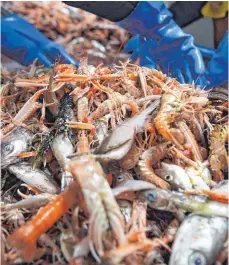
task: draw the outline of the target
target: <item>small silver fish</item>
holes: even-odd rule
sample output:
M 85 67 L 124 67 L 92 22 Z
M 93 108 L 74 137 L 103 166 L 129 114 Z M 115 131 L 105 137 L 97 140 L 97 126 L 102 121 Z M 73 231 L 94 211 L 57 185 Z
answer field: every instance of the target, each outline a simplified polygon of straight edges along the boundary
M 186 167 L 185 170 L 193 186 L 193 189 L 197 191 L 199 191 L 203 189 L 208 190 L 210 190 L 209 186 L 206 183 L 202 177 L 200 176 L 199 171 L 192 167 Z M 206 170 L 205 172 L 207 172 Z
M 51 147 L 53 153 L 57 160 L 60 166 L 64 169 L 66 164 L 67 163 L 71 160 L 67 157 L 74 153 L 74 148 L 68 136 L 64 136 L 66 135 L 63 133 L 58 135 L 52 140 Z
M 113 132 L 104 139 L 101 144 L 98 148 L 96 152 L 96 159 L 106 162 L 113 160 L 118 160 L 124 157 L 132 146 L 134 140 L 134 136 L 143 129 L 146 121 L 150 114 L 157 108 L 160 103 L 160 100 L 156 100 L 148 107 L 144 111 L 137 115 L 124 122 L 119 126 L 115 128 Z
M 222 194 L 228 194 L 228 187 L 229 189 L 228 184 L 229 184 L 228 180 L 224 180 L 220 182 L 212 189 L 212 190 Z
M 69 184 L 72 180 L 73 179 L 71 173 L 68 172 L 64 170 L 66 165 L 66 164 L 71 160 L 67 157 L 73 154 L 74 150 L 74 148 L 68 136 L 64 136 L 66 135 L 63 133 L 58 135 L 52 140 L 51 147 L 53 153 L 59 164 L 63 170 L 62 174 L 61 175 L 61 190 L 63 191 Z
M 139 198 L 148 202 L 148 206 L 154 209 L 168 211 L 176 213 L 178 209 L 190 212 L 198 213 L 204 215 L 208 215 L 227 217 L 228 215 L 228 208 L 227 204 L 222 203 L 208 199 L 206 196 L 198 195 L 186 195 L 182 193 L 174 191 L 164 190 L 157 188 L 156 189 L 148 190 L 144 191 L 139 194 Z
M 127 200 L 119 199 L 121 200 L 117 200 L 117 202 L 120 208 L 122 214 L 124 218 L 126 224 L 128 224 L 131 218 L 132 214 L 132 203 Z
M 186 173 L 184 169 L 178 166 L 173 164 L 169 164 L 162 162 L 161 165 L 162 165 L 162 169 L 159 169 L 155 170 L 156 175 L 157 174 L 162 178 L 169 183 L 174 190 L 187 190 L 192 188 L 192 185 L 190 181 L 189 177 Z
M 128 172 L 126 171 L 122 171 L 124 172 L 120 172 L 117 174 L 113 174 L 114 178 L 113 181 L 113 185 L 114 187 L 118 187 L 124 185 L 126 181 L 127 182 L 129 180 L 134 180 L 133 176 Z
M 26 184 L 31 185 L 37 188 L 41 191 L 46 193 L 55 194 L 59 192 L 59 188 L 55 182 L 46 173 L 39 169 L 33 169 L 31 164 L 30 164 L 26 162 L 22 162 L 15 164 L 8 167 L 9 172 L 13 174 L 18 178 L 26 183 Z
M 228 225 L 228 219 L 221 217 L 203 216 L 194 214 L 190 214 L 183 222 L 177 232 L 175 241 L 172 247 L 172 253 L 170 259 L 169 265 L 213 265 L 216 260 L 218 256 L 219 252 L 223 246 L 223 244 L 227 237 Z
M 42 193 L 42 194 L 35 195 L 33 196 L 29 196 L 26 198 L 20 201 L 10 204 L 2 205 L 1 207 L 1 211 L 8 211 L 13 209 L 24 208 L 31 209 L 35 208 L 39 208 L 46 205 L 47 204 L 53 199 L 55 198 L 55 195 L 51 195 L 46 193 Z
M 8 166 L 18 162 L 22 160 L 21 158 L 14 156 L 23 152 L 27 152 L 28 151 L 31 144 L 33 135 L 30 131 L 25 129 L 21 127 L 17 127 L 16 129 L 12 131 L 9 135 L 2 139 L 1 144 L 1 168 L 5 168 Z

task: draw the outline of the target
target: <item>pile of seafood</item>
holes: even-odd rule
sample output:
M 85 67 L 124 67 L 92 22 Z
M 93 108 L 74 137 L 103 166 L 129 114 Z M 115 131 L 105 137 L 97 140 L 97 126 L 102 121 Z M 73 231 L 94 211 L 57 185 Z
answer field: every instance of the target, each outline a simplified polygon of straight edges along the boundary
M 70 7 L 59 1 L 17 1 L 19 2 L 11 1 L 1 3 L 4 7 L 20 15 L 32 24 L 48 38 L 64 46 L 69 53 L 75 58 L 79 60 L 82 54 L 82 51 L 87 51 L 89 56 L 89 63 L 96 65 L 102 62 L 107 65 L 111 65 L 115 62 L 127 60 L 128 55 L 121 51 L 129 38 L 129 33 L 110 22 L 95 15 L 82 10 Z
M 3 71 L 2 76 L 1 103 L 1 163 L 2 175 L 1 198 L 1 218 L 2 264 L 59 264 L 160 265 L 204 265 L 223 264 L 227 261 L 228 201 L 228 182 L 227 178 L 228 162 L 227 146 L 228 142 L 228 92 L 220 87 L 206 92 L 191 84 L 182 84 L 158 71 L 125 62 L 109 67 L 88 65 L 87 57 L 81 57 L 79 69 L 72 65 L 56 64 L 51 68 L 43 68 L 35 63 L 26 69 L 16 73 Z

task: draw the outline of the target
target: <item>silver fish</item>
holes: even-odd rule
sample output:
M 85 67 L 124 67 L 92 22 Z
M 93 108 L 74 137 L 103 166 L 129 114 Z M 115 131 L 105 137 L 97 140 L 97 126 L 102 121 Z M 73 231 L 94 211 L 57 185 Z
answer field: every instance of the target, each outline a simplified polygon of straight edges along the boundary
M 67 163 L 71 160 L 67 157 L 72 154 L 73 154 L 74 150 L 74 148 L 69 138 L 62 133 L 62 134 L 57 135 L 53 140 L 51 144 L 51 148 L 53 153 L 57 160 L 60 166 L 64 169 L 66 164 Z
M 229 189 L 228 184 L 229 184 L 228 180 L 224 180 L 220 182 L 212 189 L 212 190 L 222 194 L 228 194 L 228 187 Z
M 139 180 L 128 180 L 123 183 L 124 184 L 119 185 L 116 187 L 112 189 L 112 192 L 115 197 L 116 197 L 122 193 L 124 192 L 133 191 L 138 191 L 145 190 L 154 189 L 157 187 L 153 184 L 145 181 Z
M 227 237 L 228 225 L 228 219 L 221 217 L 204 216 L 193 214 L 191 214 L 183 221 L 176 235 L 175 241 L 172 247 L 172 253 L 170 259 L 169 265 L 213 265 Z
M 113 174 L 113 185 L 114 187 L 118 187 L 124 185 L 126 181 L 127 182 L 129 180 L 134 180 L 133 176 L 128 172 L 126 171 L 121 171 L 123 172 L 119 172 L 118 174 Z
M 176 190 L 187 190 L 192 188 L 192 185 L 190 181 L 189 177 L 186 173 L 184 169 L 176 165 L 170 164 L 169 164 L 162 162 L 161 165 L 162 165 L 162 169 L 159 169 L 155 170 L 156 175 L 157 174 L 171 185 L 172 188 Z
M 132 214 L 132 203 L 130 201 L 121 199 L 119 200 L 117 200 L 117 202 L 120 208 L 122 214 L 124 218 L 126 224 L 128 224 L 131 218 Z
M 1 144 L 1 168 L 5 168 L 8 166 L 18 162 L 22 160 L 22 159 L 15 156 L 15 155 L 28 151 L 31 144 L 33 135 L 30 131 L 25 129 L 21 127 L 19 127 L 14 130 L 7 136 L 2 139 Z
M 8 211 L 13 209 L 24 208 L 31 209 L 35 208 L 39 208 L 46 205 L 47 204 L 53 199 L 56 198 L 54 197 L 56 196 L 45 193 L 41 193 L 43 194 L 33 195 L 35 196 L 29 196 L 26 198 L 20 201 L 10 204 L 2 205 L 1 207 L 1 211 Z
M 59 192 L 59 188 L 57 185 L 46 173 L 39 169 L 33 169 L 31 164 L 30 164 L 26 162 L 22 162 L 15 164 L 8 167 L 9 172 L 13 174 L 18 178 L 26 183 L 26 184 L 31 185 L 37 188 L 41 191 L 46 193 L 55 194 Z
M 103 140 L 101 144 L 98 148 L 96 152 L 96 158 L 99 160 L 104 162 L 114 160 L 118 160 L 124 157 L 132 146 L 134 140 L 134 136 L 143 129 L 146 121 L 149 116 L 157 107 L 160 103 L 160 100 L 157 100 L 148 107 L 138 115 L 137 115 L 124 122 L 119 126 L 115 128 L 113 132 Z
M 209 186 L 206 183 L 199 172 L 199 171 L 192 167 L 186 167 L 185 170 L 193 186 L 194 190 L 196 190 L 198 191 L 202 189 L 209 190 L 210 190 Z M 203 171 L 206 173 L 207 173 L 207 170 Z
M 68 136 L 64 136 L 66 135 L 63 133 L 58 135 L 52 140 L 51 147 L 53 153 L 57 160 L 59 164 L 63 170 L 61 177 L 61 190 L 64 190 L 65 187 L 69 185 L 69 184 L 72 180 L 72 176 L 70 172 L 64 171 L 65 167 L 65 165 L 71 160 L 67 157 L 74 153 L 74 148 Z
M 204 215 L 209 215 L 227 217 L 228 215 L 228 208 L 227 204 L 222 203 L 208 199 L 206 196 L 198 195 L 186 195 L 182 193 L 174 191 L 164 190 L 158 188 L 149 190 L 144 191 L 139 194 L 139 198 L 148 202 L 148 206 L 155 209 L 173 212 L 176 213 L 178 208 L 185 211 L 197 213 Z

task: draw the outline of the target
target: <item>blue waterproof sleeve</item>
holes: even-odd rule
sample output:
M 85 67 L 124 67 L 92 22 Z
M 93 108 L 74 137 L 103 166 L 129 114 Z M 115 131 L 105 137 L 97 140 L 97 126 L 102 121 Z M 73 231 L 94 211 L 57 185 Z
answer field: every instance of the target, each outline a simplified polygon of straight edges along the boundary
M 140 38 L 136 37 L 127 44 L 126 51 L 131 52 L 132 50 L 134 57 L 139 56 L 141 65 L 151 66 L 152 67 L 156 64 L 163 72 L 177 78 L 182 83 L 192 83 L 193 81 L 201 84 L 201 77 L 205 71 L 205 67 L 202 56 L 198 48 L 194 44 L 193 37 L 189 34 L 184 33 L 182 29 L 178 26 L 172 18 L 172 13 L 168 10 L 163 2 L 159 1 L 141 1 L 131 14 L 126 18 L 118 23 L 118 25 L 128 30 L 134 34 L 140 35 Z
M 50 66 L 58 60 L 64 63 L 69 63 L 73 64 L 78 65 L 78 62 L 68 54 L 66 50 L 60 45 L 48 39 L 32 25 L 16 14 L 12 14 L 1 18 L 1 45 L 2 53 L 7 56 L 24 65 L 28 65 L 32 63 L 34 59 L 38 58 L 38 61 L 46 66 Z
M 218 48 L 209 63 L 205 75 L 208 81 L 206 88 L 209 88 L 221 85 L 228 81 L 228 33 L 227 31 L 220 43 Z

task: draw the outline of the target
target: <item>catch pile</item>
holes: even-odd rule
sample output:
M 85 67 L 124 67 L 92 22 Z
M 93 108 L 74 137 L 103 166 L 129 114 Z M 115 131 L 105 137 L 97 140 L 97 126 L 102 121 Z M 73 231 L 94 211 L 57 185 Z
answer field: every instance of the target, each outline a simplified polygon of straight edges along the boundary
M 60 1 L 51 1 L 53 2 L 45 1 L 10 1 L 2 3 L 3 7 L 13 11 L 21 16 L 36 27 L 39 30 L 48 38 L 64 46 L 69 53 L 75 58 L 79 60 L 82 55 L 82 51 L 87 51 L 89 56 L 89 63 L 96 65 L 102 62 L 107 65 L 109 65 L 120 60 L 125 61 L 128 56 L 122 51 L 125 44 L 129 38 L 129 34 L 124 30 L 112 23 L 95 15 L 76 8 L 69 7 Z
M 26 70 L 16 73 L 2 72 L 1 107 L 1 145 L 2 195 L 1 212 L 2 264 L 14 264 L 22 262 L 29 264 L 62 264 L 157 265 L 161 264 L 178 265 L 204 265 L 223 264 L 227 259 L 228 203 L 228 183 L 227 179 L 228 161 L 227 146 L 228 138 L 228 92 L 220 88 L 205 92 L 192 84 L 181 84 L 157 70 L 137 66 L 127 61 L 110 67 L 88 65 L 86 57 L 82 57 L 79 68 L 72 65 L 56 64 L 50 69 L 37 67 L 35 63 Z

